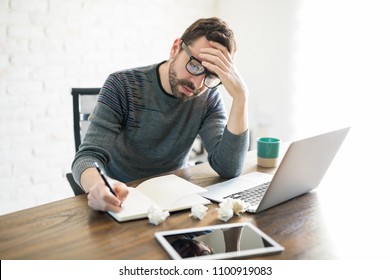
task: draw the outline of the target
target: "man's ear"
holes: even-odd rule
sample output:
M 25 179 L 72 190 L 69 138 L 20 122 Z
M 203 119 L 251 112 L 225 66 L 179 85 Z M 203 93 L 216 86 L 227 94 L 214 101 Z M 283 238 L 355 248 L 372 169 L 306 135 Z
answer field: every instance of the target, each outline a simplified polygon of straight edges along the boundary
M 170 59 L 172 59 L 179 53 L 181 46 L 182 40 L 180 38 L 176 38 L 171 48 L 170 53 Z

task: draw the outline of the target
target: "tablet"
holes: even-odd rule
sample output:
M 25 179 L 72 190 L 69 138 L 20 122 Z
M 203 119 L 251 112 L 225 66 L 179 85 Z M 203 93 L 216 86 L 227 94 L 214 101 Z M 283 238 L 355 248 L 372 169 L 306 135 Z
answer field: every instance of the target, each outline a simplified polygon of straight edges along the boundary
M 238 258 L 256 255 L 260 255 L 281 252 L 284 248 L 263 232 L 256 227 L 249 223 L 235 223 L 231 224 L 224 224 L 204 227 L 156 232 L 155 237 L 170 256 L 172 259 L 223 259 Z

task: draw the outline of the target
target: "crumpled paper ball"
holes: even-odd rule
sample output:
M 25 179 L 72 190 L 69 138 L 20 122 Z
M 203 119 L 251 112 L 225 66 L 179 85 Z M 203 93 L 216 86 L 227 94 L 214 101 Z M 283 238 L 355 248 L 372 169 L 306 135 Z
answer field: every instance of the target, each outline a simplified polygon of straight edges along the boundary
M 155 206 L 151 206 L 148 210 L 148 215 L 149 223 L 156 225 L 156 226 L 165 221 L 168 216 L 170 215 L 168 211 L 164 211 L 159 208 Z
M 223 221 L 225 222 L 229 220 L 233 215 L 234 214 L 232 209 L 231 205 L 225 202 L 223 202 L 218 205 L 221 207 L 217 208 L 218 218 L 218 219 Z
M 234 214 L 239 215 L 242 213 L 246 212 L 249 206 L 248 203 L 247 203 L 240 199 L 231 199 L 232 209 L 234 213 Z
M 219 219 L 226 222 L 227 221 L 234 216 L 232 215 L 234 214 L 239 215 L 242 213 L 244 213 L 247 209 L 249 205 L 245 202 L 239 199 L 235 199 L 229 198 L 223 202 L 219 204 L 219 208 L 217 210 L 218 215 L 218 219 Z
M 191 217 L 201 220 L 204 218 L 208 209 L 209 208 L 203 205 L 196 205 L 191 208 L 191 214 L 188 216 Z

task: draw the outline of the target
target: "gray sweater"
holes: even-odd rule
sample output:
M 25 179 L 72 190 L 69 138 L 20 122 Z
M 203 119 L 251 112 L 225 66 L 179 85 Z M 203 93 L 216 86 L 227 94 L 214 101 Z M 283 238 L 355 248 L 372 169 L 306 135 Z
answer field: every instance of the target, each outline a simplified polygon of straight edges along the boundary
M 90 118 L 90 126 L 72 164 L 72 172 L 75 179 L 79 184 L 81 174 L 86 168 L 93 167 L 95 161 L 104 168 L 108 176 L 121 181 L 126 182 L 179 169 L 186 166 L 193 142 L 199 133 L 203 144 L 208 153 L 208 161 L 211 166 L 221 177 L 230 178 L 238 176 L 241 172 L 249 141 L 247 131 L 240 135 L 235 135 L 229 132 L 226 127 L 227 118 L 221 95 L 216 89 L 207 91 L 198 97 L 186 102 L 180 100 L 165 92 L 161 84 L 158 73 L 159 64 L 121 71 L 111 74 L 107 79 L 99 94 L 98 102 Z

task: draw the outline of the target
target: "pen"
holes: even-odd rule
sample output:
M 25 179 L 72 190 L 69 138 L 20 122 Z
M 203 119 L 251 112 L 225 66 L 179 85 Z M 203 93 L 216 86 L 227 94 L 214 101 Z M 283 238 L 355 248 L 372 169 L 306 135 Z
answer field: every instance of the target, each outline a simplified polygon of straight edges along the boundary
M 109 189 L 112 194 L 117 197 L 117 196 L 113 189 L 109 183 L 103 171 L 104 170 L 101 170 L 97 162 L 93 163 L 95 164 L 96 168 L 104 182 L 105 182 L 105 184 Z

